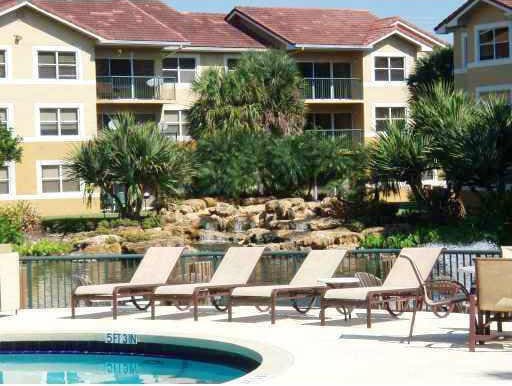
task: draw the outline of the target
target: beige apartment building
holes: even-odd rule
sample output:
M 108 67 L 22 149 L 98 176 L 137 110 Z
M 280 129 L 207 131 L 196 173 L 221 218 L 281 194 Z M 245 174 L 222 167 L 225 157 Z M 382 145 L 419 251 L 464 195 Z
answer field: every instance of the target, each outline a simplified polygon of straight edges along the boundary
M 354 143 L 375 138 L 389 120 L 406 119 L 408 95 L 406 81 L 418 58 L 444 43 L 400 18 L 379 18 L 366 11 L 330 9 L 267 8 L 237 7 L 228 14 L 181 13 L 156 0 L 0 0 L 0 123 L 6 124 L 22 137 L 24 152 L 22 162 L 0 166 L 0 204 L 21 200 L 28 201 L 45 216 L 93 213 L 100 211 L 99 195 L 90 209 L 84 203 L 82 182 L 71 179 L 66 170 L 65 160 L 73 148 L 94 137 L 110 120 L 112 115 L 121 111 L 132 111 L 140 121 L 150 120 L 157 121 L 165 134 L 178 141 L 189 140 L 187 112 L 195 100 L 190 85 L 206 68 L 217 68 L 221 71 L 229 71 L 243 52 L 276 48 L 286 50 L 295 58 L 304 77 L 304 96 L 308 111 L 308 121 L 327 136 L 343 136 Z
M 466 2 L 438 25 L 436 31 L 443 34 L 453 33 L 454 41 L 455 82 L 457 87 L 466 91 L 478 99 L 489 94 L 496 94 L 503 95 L 512 101 L 512 58 L 511 53 L 512 31 L 512 0 L 471 0 Z

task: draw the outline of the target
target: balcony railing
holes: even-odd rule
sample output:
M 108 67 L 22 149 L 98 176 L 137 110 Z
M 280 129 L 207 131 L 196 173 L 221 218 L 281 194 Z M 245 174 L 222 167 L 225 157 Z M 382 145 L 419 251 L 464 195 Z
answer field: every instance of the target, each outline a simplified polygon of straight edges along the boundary
M 319 129 L 315 129 L 309 132 L 317 134 L 326 138 L 335 138 L 341 141 L 344 146 L 348 147 L 352 147 L 364 143 L 364 131 L 357 129 L 337 129 L 331 130 Z
M 346 99 L 351 100 L 362 99 L 362 93 L 363 95 L 361 79 L 355 78 L 305 78 L 304 81 L 303 92 L 303 96 L 305 99 L 326 100 L 326 99 L 333 100 L 341 100 Z
M 147 100 L 174 100 L 176 96 L 175 91 L 176 78 L 166 78 L 155 76 L 97 76 L 97 98 L 108 100 L 124 99 Z

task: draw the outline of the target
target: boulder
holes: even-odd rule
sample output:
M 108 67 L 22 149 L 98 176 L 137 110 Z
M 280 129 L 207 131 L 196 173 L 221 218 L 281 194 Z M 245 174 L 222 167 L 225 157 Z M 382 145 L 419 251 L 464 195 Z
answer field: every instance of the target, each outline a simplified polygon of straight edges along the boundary
M 246 215 L 250 216 L 253 215 L 258 215 L 264 212 L 265 212 L 265 205 L 261 204 L 262 205 L 254 205 L 244 206 L 240 207 L 240 213 Z
M 185 215 L 183 220 L 188 226 L 196 228 L 199 228 L 201 224 L 201 217 L 195 213 L 189 213 Z
M 263 205 L 267 202 L 273 200 L 275 200 L 275 197 L 269 196 L 271 197 L 255 197 L 245 198 L 241 201 L 241 205 L 244 206 L 259 205 Z
M 205 197 L 202 199 L 206 204 L 207 208 L 215 207 L 216 206 L 218 202 L 217 199 L 210 197 Z
M 117 255 L 122 253 L 122 248 L 120 243 L 118 242 L 113 242 L 115 243 L 96 244 L 92 244 L 88 245 L 80 251 L 82 252 L 80 253 L 89 254 L 115 254 Z
M 184 201 L 182 206 L 187 206 L 191 208 L 195 212 L 201 211 L 202 210 L 207 209 L 207 203 L 202 199 L 190 199 Z
M 267 226 L 269 229 L 274 230 L 289 230 L 294 228 L 294 223 L 290 220 L 272 220 Z
M 313 231 L 296 240 L 296 245 L 303 247 L 310 247 L 313 249 L 324 249 L 331 248 L 335 246 L 342 246 L 348 248 L 353 248 L 358 246 L 361 239 L 361 235 L 350 231 L 345 228 L 337 228 L 337 229 L 321 231 Z
M 255 228 L 248 231 L 245 238 L 244 243 L 252 243 L 259 244 L 266 243 L 271 237 L 272 233 L 270 230 L 261 228 Z
M 111 235 L 100 235 L 89 238 L 86 239 L 79 242 L 79 243 L 82 247 L 91 246 L 95 246 L 107 244 L 111 244 L 118 243 L 121 241 L 121 237 L 117 235 L 109 234 Z
M 217 215 L 221 217 L 228 217 L 236 215 L 238 211 L 233 205 L 225 203 L 219 203 L 214 207 L 209 209 L 211 214 L 213 214 Z
M 318 218 L 320 219 L 315 219 L 308 222 L 309 226 L 312 231 L 328 230 L 335 229 L 341 226 L 342 222 L 336 219 L 330 218 Z
M 187 214 L 194 213 L 194 209 L 191 207 L 187 205 L 182 205 L 179 207 L 179 211 L 183 214 L 185 215 Z
M 279 205 L 279 201 L 277 200 L 271 200 L 265 203 L 265 212 L 269 214 L 276 213 L 277 209 Z
M 165 211 L 162 215 L 162 219 L 164 223 L 168 224 L 179 223 L 183 221 L 184 217 L 184 216 L 181 212 L 177 211 Z
M 135 242 L 126 242 L 122 244 L 122 249 L 123 253 L 134 254 L 145 254 L 148 249 L 152 247 L 171 247 L 184 246 L 185 244 L 183 239 L 179 238 L 167 238 L 165 239 L 158 239 L 145 241 Z

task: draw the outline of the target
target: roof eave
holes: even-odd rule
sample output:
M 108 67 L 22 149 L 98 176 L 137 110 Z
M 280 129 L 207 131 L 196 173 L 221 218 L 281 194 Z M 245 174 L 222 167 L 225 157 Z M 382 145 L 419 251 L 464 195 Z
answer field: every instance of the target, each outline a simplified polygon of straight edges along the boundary
M 295 44 L 289 46 L 288 50 L 302 50 L 311 49 L 315 50 L 348 51 L 358 50 L 362 51 L 369 50 L 373 47 L 369 45 L 343 45 L 321 44 L 306 44 L 301 43 Z
M 170 49 L 182 48 L 191 44 L 190 42 L 182 42 L 160 41 L 148 41 L 126 40 L 115 40 L 101 39 L 98 43 L 98 45 L 103 46 L 124 46 L 128 45 L 133 46 L 159 47 L 162 47 Z

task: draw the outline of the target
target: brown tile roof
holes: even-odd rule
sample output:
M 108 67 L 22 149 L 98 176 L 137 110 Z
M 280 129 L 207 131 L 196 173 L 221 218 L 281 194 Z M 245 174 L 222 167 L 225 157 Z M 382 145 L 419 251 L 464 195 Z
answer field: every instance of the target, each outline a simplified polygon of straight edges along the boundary
M 439 44 L 446 44 L 428 33 L 397 17 L 381 19 L 366 10 L 307 8 L 236 7 L 233 12 L 237 12 L 289 43 L 294 44 L 361 46 L 368 45 L 391 32 L 399 31 L 429 46 L 436 45 L 432 41 L 420 35 L 424 34 Z M 397 23 L 405 24 L 405 27 Z
M 437 26 L 435 28 L 436 31 L 456 17 L 459 13 L 465 9 L 475 1 L 473 0 L 468 0 L 464 3 L 447 17 Z M 499 6 L 501 6 L 512 9 L 512 0 L 487 0 L 491 3 L 493 3 Z
M 254 39 L 241 31 L 227 22 L 224 14 L 206 13 L 195 13 L 179 12 L 172 8 L 156 0 L 142 0 L 139 6 L 162 23 L 171 27 L 182 34 L 192 46 L 232 48 L 264 48 L 264 46 Z
M 106 40 L 141 41 L 176 42 L 184 43 L 188 40 L 177 31 L 158 20 L 153 16 L 145 11 L 140 5 L 144 2 L 154 0 L 29 0 L 30 3 L 83 29 Z M 1 0 L 0 8 L 10 8 L 9 1 Z

